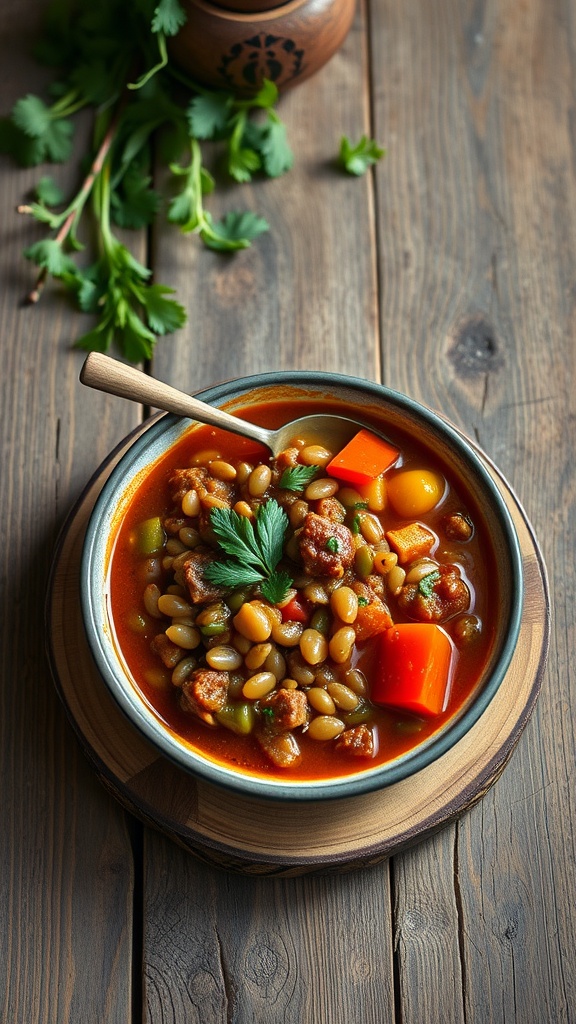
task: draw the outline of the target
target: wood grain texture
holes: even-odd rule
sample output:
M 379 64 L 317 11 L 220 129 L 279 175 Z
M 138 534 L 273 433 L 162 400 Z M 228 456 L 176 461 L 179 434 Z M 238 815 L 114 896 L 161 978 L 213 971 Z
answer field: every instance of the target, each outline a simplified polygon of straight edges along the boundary
M 392 861 L 343 876 L 281 879 L 239 877 L 198 862 L 161 835 L 134 823 L 96 782 L 51 688 L 43 645 L 43 596 L 56 532 L 94 469 L 140 417 L 130 404 L 77 390 L 80 357 L 69 351 L 79 321 L 51 288 L 35 311 L 20 308 L 31 270 L 17 255 L 38 233 L 11 212 L 39 175 L 0 164 L 2 204 L 0 429 L 2 668 L 0 731 L 1 810 L 0 1019 L 25 1024 L 205 1021 L 209 1024 L 383 1023 L 572 1024 L 576 1019 L 575 679 L 575 572 L 571 524 L 574 520 L 576 177 L 574 118 L 576 22 L 572 0 L 365 0 L 343 48 L 320 73 L 282 98 L 281 109 L 298 160 L 286 179 L 221 190 L 207 199 L 214 215 L 246 205 L 267 217 L 272 231 L 231 261 L 201 250 L 198 241 L 158 227 L 148 253 L 158 279 L 173 285 L 191 313 L 188 327 L 158 344 L 152 372 L 192 391 L 240 373 L 282 368 L 333 369 L 382 380 L 444 411 L 493 457 L 517 490 L 541 541 L 550 576 L 554 628 L 549 666 L 535 712 L 500 780 L 464 818 Z M 46 80 L 26 55 L 29 32 L 41 6 L 31 0 L 5 0 L 0 11 L 2 109 Z M 358 181 L 337 176 L 331 167 L 340 133 L 356 139 L 366 130 L 389 151 L 373 175 Z M 65 169 L 46 168 L 63 181 Z

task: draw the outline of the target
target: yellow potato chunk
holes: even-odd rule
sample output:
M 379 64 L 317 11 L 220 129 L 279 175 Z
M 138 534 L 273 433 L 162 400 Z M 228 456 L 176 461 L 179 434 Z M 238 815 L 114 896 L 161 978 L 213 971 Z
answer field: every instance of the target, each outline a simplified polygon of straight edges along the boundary
M 442 475 L 433 471 L 424 469 L 408 469 L 399 472 L 387 481 L 388 500 L 394 511 L 399 515 L 406 518 L 411 518 L 423 516 L 437 505 L 443 496 L 445 489 L 445 481 Z

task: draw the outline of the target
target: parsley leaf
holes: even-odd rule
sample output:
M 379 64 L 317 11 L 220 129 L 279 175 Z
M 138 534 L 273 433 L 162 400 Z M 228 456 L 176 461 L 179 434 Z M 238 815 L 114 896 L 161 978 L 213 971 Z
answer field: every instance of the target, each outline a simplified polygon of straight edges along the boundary
M 284 470 L 279 481 L 279 488 L 291 491 L 303 491 L 307 485 L 314 477 L 318 470 L 318 466 L 295 465 Z
M 230 559 L 223 562 L 217 561 L 210 564 L 205 571 L 206 578 L 216 584 L 231 588 L 239 586 L 259 583 L 264 596 L 274 604 L 286 597 L 292 581 L 287 572 L 276 569 L 283 555 L 284 538 L 288 525 L 288 516 L 273 498 L 261 506 L 256 514 L 254 523 L 230 509 L 216 508 L 211 511 L 210 518 L 211 524 L 221 546 Z
M 154 33 L 163 33 L 168 36 L 174 36 L 186 21 L 186 14 L 178 0 L 161 0 L 155 10 L 151 28 Z
M 340 543 L 337 537 L 333 536 L 326 541 L 325 548 L 330 552 L 336 554 L 340 549 Z
M 430 598 L 436 583 L 441 577 L 440 572 L 436 570 L 433 570 L 421 578 L 418 584 L 418 591 L 426 598 Z
M 187 119 L 191 135 L 203 140 L 211 139 L 225 130 L 230 114 L 233 98 L 230 94 L 218 91 L 204 93 L 194 97 L 187 108 Z
M 374 164 L 385 155 L 385 151 L 373 140 L 363 135 L 358 143 L 354 144 L 344 135 L 341 140 L 338 160 L 339 164 L 347 173 L 357 176 L 361 176 L 367 171 L 368 167 Z
M 61 204 L 64 200 L 64 195 L 61 189 L 54 181 L 52 177 L 48 176 L 43 176 L 37 183 L 35 189 L 35 193 L 38 200 L 48 206 L 55 206 Z

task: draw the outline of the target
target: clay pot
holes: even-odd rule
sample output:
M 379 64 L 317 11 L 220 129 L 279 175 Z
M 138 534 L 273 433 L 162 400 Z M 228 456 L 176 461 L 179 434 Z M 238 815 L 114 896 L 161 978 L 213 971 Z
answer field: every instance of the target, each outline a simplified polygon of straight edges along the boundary
M 281 91 L 304 80 L 326 63 L 342 44 L 351 26 L 355 11 L 355 0 L 290 0 L 274 4 L 276 0 L 224 0 L 217 5 L 206 0 L 183 0 L 187 21 L 176 37 L 170 40 L 170 54 L 174 61 L 193 78 L 211 87 L 248 95 L 257 90 L 265 78 L 273 81 Z

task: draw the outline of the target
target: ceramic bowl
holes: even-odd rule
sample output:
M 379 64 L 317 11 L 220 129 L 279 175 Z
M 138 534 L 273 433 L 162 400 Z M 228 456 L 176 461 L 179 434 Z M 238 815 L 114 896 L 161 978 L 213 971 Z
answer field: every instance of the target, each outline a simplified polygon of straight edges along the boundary
M 247 774 L 202 755 L 169 730 L 139 692 L 117 651 L 109 612 L 108 581 L 111 552 L 118 527 L 133 488 L 143 475 L 191 426 L 190 421 L 167 415 L 155 418 L 130 446 L 107 480 L 93 509 L 86 533 L 81 564 L 81 594 L 83 618 L 90 648 L 100 673 L 119 706 L 132 724 L 160 753 L 197 778 L 254 797 L 275 800 L 319 800 L 350 797 L 385 787 L 415 774 L 439 758 L 457 743 L 481 717 L 504 679 L 518 639 L 522 613 L 523 591 L 522 559 L 518 539 L 507 506 L 485 459 L 463 435 L 437 414 L 405 396 L 380 385 L 360 379 L 322 372 L 308 373 L 304 384 L 301 372 L 280 372 L 257 375 L 223 383 L 197 394 L 204 402 L 233 411 L 263 402 L 300 396 L 311 399 L 319 411 L 324 401 L 334 399 L 345 406 L 344 413 L 363 422 L 388 424 L 417 438 L 434 451 L 474 498 L 486 532 L 493 544 L 498 577 L 499 609 L 497 633 L 485 670 L 470 699 L 446 723 L 414 749 L 378 767 L 368 768 L 343 777 L 300 782 Z

